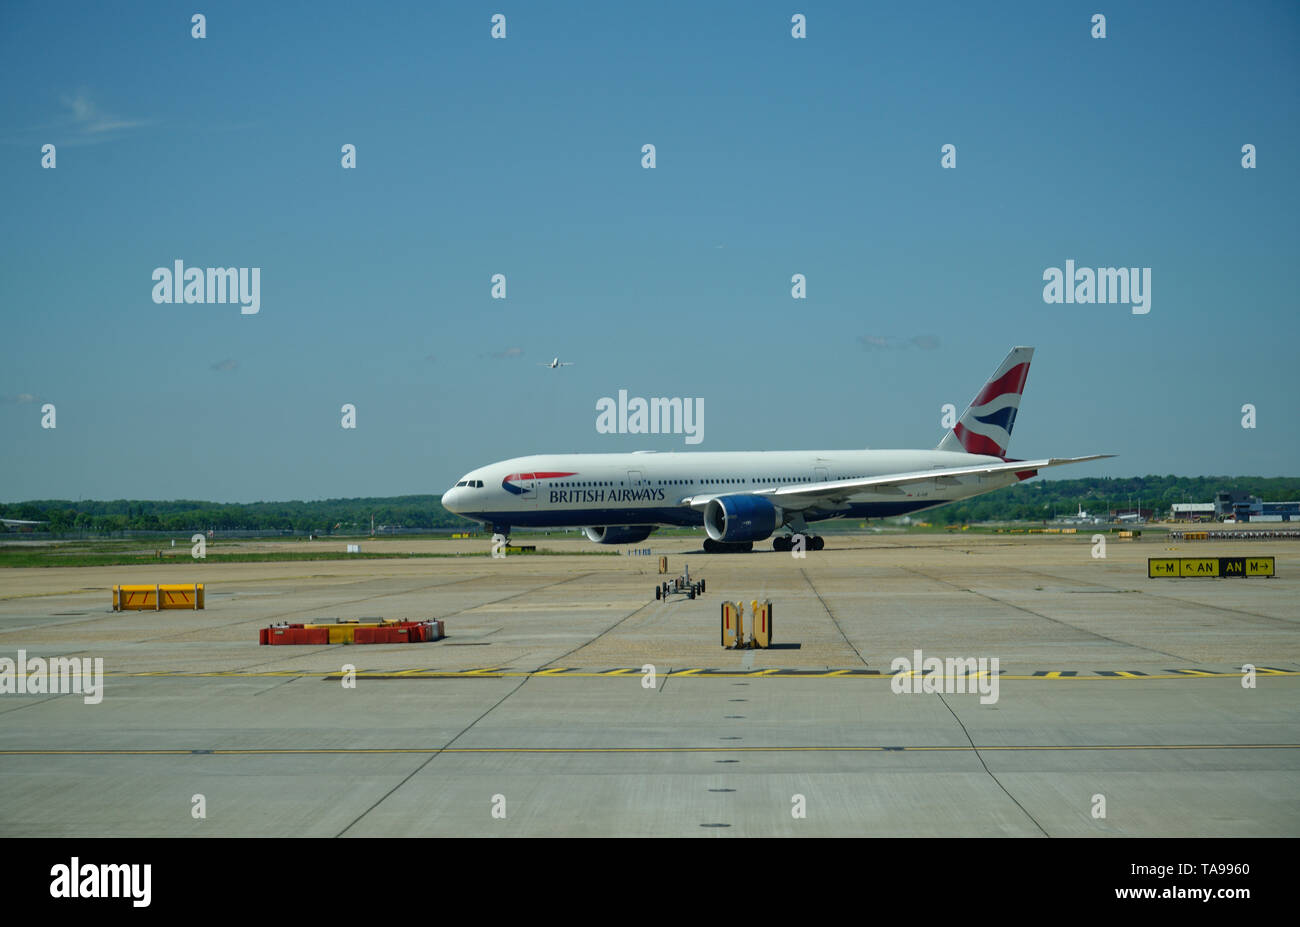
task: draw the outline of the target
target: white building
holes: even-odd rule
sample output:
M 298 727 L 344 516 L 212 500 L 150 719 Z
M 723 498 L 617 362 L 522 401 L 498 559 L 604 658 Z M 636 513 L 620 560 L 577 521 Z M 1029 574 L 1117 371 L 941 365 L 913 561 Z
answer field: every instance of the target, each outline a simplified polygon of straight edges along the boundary
M 1216 512 L 1214 503 L 1174 503 L 1172 507 L 1172 516 L 1174 521 L 1187 520 L 1185 521 L 1207 520 L 1211 521 L 1215 519 Z

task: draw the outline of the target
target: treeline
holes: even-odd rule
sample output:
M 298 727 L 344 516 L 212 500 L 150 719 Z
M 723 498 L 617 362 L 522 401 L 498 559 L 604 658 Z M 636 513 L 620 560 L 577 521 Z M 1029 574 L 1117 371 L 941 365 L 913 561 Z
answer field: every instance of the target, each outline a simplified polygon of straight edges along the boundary
M 437 495 L 414 495 L 397 497 L 224 504 L 191 500 L 131 500 L 97 501 L 39 500 L 13 504 L 0 504 L 0 517 L 49 522 L 36 530 L 56 532 L 77 530 L 100 532 L 131 530 L 197 531 L 250 530 L 270 533 L 305 532 L 324 534 L 369 531 L 372 516 L 376 525 L 422 529 L 469 527 L 476 524 L 444 510 Z
M 437 495 L 226 504 L 190 500 L 131 500 L 97 501 L 40 500 L 0 505 L 0 517 L 49 522 L 36 530 L 106 532 L 129 530 L 198 531 L 246 530 L 267 532 L 356 533 L 369 531 L 372 515 L 376 526 L 399 526 L 410 529 L 445 529 L 469 527 L 477 524 L 444 510 Z M 1109 511 L 1139 507 L 1165 514 L 1174 502 L 1212 502 L 1218 491 L 1244 491 L 1267 501 L 1292 501 L 1300 499 L 1300 478 L 1220 477 L 1179 477 L 1170 475 L 1126 478 L 1095 478 L 1055 481 L 1035 480 L 927 512 L 921 517 L 938 524 L 1001 520 L 1038 521 L 1075 514 L 1080 504 L 1089 514 L 1105 516 Z
M 1154 510 L 1157 516 L 1165 516 L 1174 503 L 1212 503 L 1216 494 L 1222 491 L 1246 492 L 1265 501 L 1294 501 L 1300 499 L 1300 478 L 1152 476 L 1143 477 L 1058 480 L 1036 479 L 963 502 L 945 506 L 922 515 L 927 520 L 937 524 L 952 524 L 1000 520 L 1039 521 L 1076 514 L 1080 506 L 1090 515 L 1105 517 L 1111 511 L 1142 508 Z

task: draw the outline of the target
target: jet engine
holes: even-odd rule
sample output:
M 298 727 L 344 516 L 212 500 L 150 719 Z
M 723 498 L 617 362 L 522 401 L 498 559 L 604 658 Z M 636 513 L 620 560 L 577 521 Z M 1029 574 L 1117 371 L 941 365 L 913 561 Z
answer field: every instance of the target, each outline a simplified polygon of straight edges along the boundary
M 712 540 L 728 543 L 751 542 L 766 539 L 784 523 L 783 511 L 765 497 L 741 494 L 724 496 L 711 500 L 705 508 L 704 523 L 707 534 Z
M 583 528 L 584 532 L 591 541 L 600 544 L 623 544 L 640 542 L 646 539 L 654 530 L 654 526 L 599 526 Z

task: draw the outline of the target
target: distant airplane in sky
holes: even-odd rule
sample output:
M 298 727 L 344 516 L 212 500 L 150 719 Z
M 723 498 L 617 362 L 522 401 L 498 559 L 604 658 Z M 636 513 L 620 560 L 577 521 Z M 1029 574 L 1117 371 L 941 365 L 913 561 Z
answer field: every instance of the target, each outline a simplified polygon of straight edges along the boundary
M 1033 352 L 1031 347 L 1013 348 L 938 446 L 931 450 L 875 450 L 566 454 L 538 455 L 502 461 L 468 473 L 441 497 L 445 509 L 489 525 L 494 532 L 507 537 L 511 527 L 583 527 L 590 540 L 601 544 L 642 542 L 657 525 L 705 527 L 704 549 L 711 552 L 744 551 L 775 534 L 773 549 L 791 551 L 795 535 L 807 535 L 809 523 L 833 518 L 877 518 L 897 516 L 986 493 L 1035 476 L 1041 469 L 1099 459 L 1107 455 L 1019 460 L 1005 456 Z M 807 550 L 822 549 L 821 537 L 807 536 Z
M 563 362 L 559 361 L 558 356 L 548 363 L 540 361 L 538 365 L 553 369 L 558 367 L 575 365 L 571 362 Z

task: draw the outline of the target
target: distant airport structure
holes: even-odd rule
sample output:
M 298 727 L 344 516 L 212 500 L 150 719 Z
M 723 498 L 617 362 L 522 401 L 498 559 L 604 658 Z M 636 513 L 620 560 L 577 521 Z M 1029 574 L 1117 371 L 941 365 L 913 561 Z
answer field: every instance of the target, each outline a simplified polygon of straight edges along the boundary
M 1223 521 L 1244 523 L 1255 522 L 1281 522 L 1300 521 L 1300 502 L 1265 502 L 1245 491 L 1222 491 L 1217 493 L 1212 503 L 1174 503 L 1171 508 L 1172 521 Z
M 1227 492 L 1217 492 L 1214 505 L 1216 517 L 1237 522 L 1260 522 L 1300 520 L 1300 502 L 1263 502 L 1259 498 L 1244 492 Z

